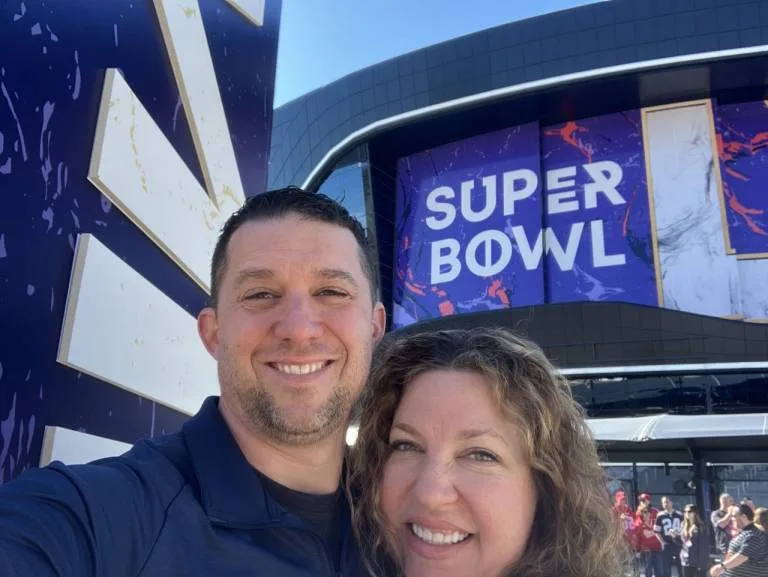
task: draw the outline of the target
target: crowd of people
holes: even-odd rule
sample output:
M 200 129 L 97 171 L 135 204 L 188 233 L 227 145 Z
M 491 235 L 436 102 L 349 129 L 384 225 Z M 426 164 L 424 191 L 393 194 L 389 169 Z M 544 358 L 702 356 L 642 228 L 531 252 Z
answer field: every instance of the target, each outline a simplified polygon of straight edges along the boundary
M 651 494 L 640 493 L 636 510 L 632 511 L 624 491 L 620 490 L 615 493 L 614 510 L 623 527 L 626 539 L 633 552 L 631 573 L 648 577 L 671 577 L 674 570 L 679 577 L 764 577 L 768 576 L 768 508 L 757 506 L 748 496 L 736 504 L 730 495 L 722 494 L 719 499 L 720 507 L 711 513 L 711 530 L 706 526 L 695 504 L 686 504 L 681 511 L 676 509 L 672 500 L 665 495 L 660 499 L 661 511 L 653 507 Z

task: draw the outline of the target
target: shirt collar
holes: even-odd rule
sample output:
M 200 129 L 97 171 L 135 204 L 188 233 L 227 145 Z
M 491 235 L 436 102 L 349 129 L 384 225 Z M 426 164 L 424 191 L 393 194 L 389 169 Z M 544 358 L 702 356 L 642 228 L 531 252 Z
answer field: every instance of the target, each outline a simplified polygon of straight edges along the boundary
M 219 397 L 209 397 L 204 402 L 199 412 L 185 423 L 182 429 L 200 490 L 201 503 L 207 515 L 212 519 L 229 525 L 248 526 L 268 524 L 278 521 L 282 513 L 280 508 L 272 499 L 268 499 L 258 475 L 245 458 L 220 413 L 218 407 Z

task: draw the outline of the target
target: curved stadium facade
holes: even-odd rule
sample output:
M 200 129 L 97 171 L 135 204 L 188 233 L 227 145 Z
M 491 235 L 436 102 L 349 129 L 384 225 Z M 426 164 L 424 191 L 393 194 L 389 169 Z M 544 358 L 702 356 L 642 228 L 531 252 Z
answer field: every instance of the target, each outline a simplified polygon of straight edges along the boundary
M 649 491 L 712 509 L 715 493 L 724 490 L 768 504 L 768 443 L 765 436 L 768 410 L 768 68 L 768 2 L 736 0 L 614 0 L 500 26 L 410 53 L 352 74 L 275 110 L 269 172 L 270 188 L 296 183 L 341 199 L 362 222 L 377 245 L 382 291 L 393 331 L 408 331 L 493 324 L 517 328 L 536 340 L 572 380 L 574 393 L 587 410 L 617 480 L 630 492 Z

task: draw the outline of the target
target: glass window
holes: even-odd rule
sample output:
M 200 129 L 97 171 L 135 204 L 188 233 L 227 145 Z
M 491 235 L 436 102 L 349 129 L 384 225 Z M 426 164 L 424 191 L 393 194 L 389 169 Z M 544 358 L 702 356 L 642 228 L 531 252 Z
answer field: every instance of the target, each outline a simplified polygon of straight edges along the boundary
M 764 374 L 723 374 L 713 376 L 717 384 L 711 389 L 712 399 L 712 413 L 749 413 L 768 412 L 768 377 Z
M 367 145 L 361 145 L 352 151 L 338 162 L 334 170 L 322 184 L 318 191 L 340 202 L 363 226 L 370 236 L 373 232 L 373 213 L 368 160 Z
M 730 494 L 738 502 L 742 499 L 749 497 L 758 506 L 768 506 L 768 464 L 726 464 L 708 465 L 716 498 L 719 494 L 724 492 Z
M 667 466 L 663 464 L 639 464 L 637 466 L 637 487 L 639 492 L 646 492 L 651 494 L 654 507 L 661 508 L 661 496 L 667 496 L 672 500 L 676 508 L 680 509 L 686 504 L 696 502 L 696 492 L 694 482 L 694 470 L 692 464 L 671 464 Z

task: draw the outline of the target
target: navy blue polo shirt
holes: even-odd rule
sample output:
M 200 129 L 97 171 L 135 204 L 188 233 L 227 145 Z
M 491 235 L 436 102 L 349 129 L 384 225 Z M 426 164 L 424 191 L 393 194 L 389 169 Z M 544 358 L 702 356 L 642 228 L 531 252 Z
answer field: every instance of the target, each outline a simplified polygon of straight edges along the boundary
M 103 459 L 87 465 L 69 466 L 58 463 L 24 473 L 17 480 L 0 487 L 0 576 L 48 577 L 105 576 L 113 577 L 226 576 L 349 577 L 365 574 L 351 529 L 349 509 L 345 506 L 341 518 L 341 551 L 329 551 L 323 538 L 309 529 L 300 518 L 287 512 L 266 493 L 258 474 L 244 458 L 218 411 L 218 398 L 211 396 L 177 434 L 137 443 L 130 451 L 119 457 Z M 338 558 L 338 572 L 333 565 Z

